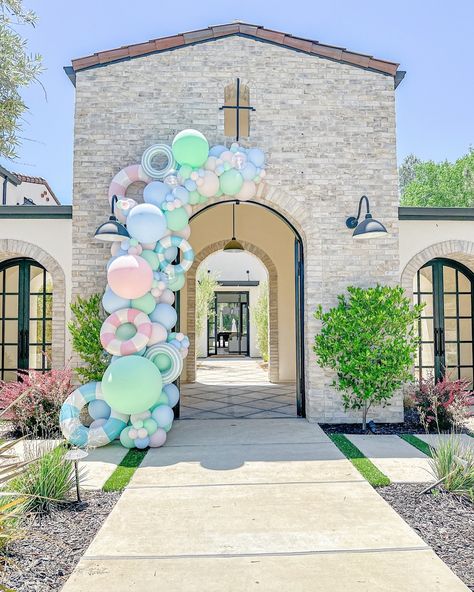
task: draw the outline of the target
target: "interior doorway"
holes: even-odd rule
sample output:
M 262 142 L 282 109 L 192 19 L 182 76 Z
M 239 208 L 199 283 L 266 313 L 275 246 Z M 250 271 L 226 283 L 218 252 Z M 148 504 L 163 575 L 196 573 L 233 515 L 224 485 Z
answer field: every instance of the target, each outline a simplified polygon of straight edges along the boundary
M 214 295 L 213 314 L 208 315 L 207 329 L 208 341 L 207 356 L 250 356 L 250 329 L 249 306 L 249 292 L 243 291 L 228 292 L 216 291 Z

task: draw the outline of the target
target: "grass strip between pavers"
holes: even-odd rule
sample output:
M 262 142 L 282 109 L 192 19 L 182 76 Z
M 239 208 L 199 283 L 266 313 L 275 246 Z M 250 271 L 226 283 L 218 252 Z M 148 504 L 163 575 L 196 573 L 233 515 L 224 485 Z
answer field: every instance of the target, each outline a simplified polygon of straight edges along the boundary
M 338 448 L 350 461 L 366 480 L 374 487 L 386 486 L 390 485 L 390 479 L 385 475 L 343 434 L 328 434 L 331 439 Z
M 134 473 L 141 463 L 149 450 L 130 449 L 115 470 L 103 486 L 103 491 L 107 492 L 123 490 L 129 483 Z
M 399 434 L 399 437 L 419 450 L 427 456 L 432 457 L 432 454 L 430 445 L 422 440 L 416 436 L 411 434 Z

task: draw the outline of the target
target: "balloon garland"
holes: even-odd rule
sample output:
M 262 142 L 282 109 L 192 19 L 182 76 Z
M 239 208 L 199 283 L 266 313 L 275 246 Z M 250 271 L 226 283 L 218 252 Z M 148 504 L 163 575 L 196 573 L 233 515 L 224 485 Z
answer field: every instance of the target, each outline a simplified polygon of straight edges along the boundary
M 127 166 L 115 175 L 109 188 L 108 198 L 118 197 L 115 209 L 118 220 L 125 224 L 131 238 L 111 244 L 111 258 L 107 265 L 107 287 L 101 302 L 109 316 L 103 323 L 100 336 L 102 347 L 114 356 L 100 383 L 89 383 L 76 389 L 63 404 L 60 415 L 60 424 L 64 437 L 76 446 L 102 446 L 119 437 L 123 447 L 140 449 L 163 446 L 174 419 L 173 408 L 179 401 L 179 390 L 173 382 L 180 376 L 189 346 L 189 338 L 182 333 L 173 331 L 177 321 L 174 293 L 183 288 L 186 273 L 193 264 L 194 253 L 189 243 L 191 206 L 205 203 L 209 198 L 231 196 L 242 201 L 254 198 L 265 175 L 265 155 L 259 148 L 247 149 L 234 142 L 229 149 L 222 145 L 210 147 L 206 138 L 199 131 L 188 129 L 177 134 L 170 147 L 164 144 L 155 144 L 145 150 L 140 164 Z M 143 204 L 126 197 L 127 188 L 136 181 L 144 182 Z M 81 409 L 86 406 L 93 421 L 88 428 L 80 422 Z M 166 162 L 160 169 L 152 161 L 158 156 L 165 156 Z M 179 250 L 181 254 L 180 263 L 174 263 Z

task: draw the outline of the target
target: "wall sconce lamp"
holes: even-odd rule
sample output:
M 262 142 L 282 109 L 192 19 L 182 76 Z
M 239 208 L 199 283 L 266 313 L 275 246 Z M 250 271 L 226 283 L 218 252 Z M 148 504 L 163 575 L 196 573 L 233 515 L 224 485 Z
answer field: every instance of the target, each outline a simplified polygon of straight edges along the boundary
M 359 203 L 357 216 L 347 218 L 346 225 L 349 229 L 355 229 L 352 235 L 354 239 L 364 239 L 382 237 L 387 233 L 385 226 L 380 222 L 372 217 L 370 210 L 370 205 L 367 196 L 363 195 L 360 199 Z M 363 201 L 365 201 L 366 207 L 365 219 L 359 223 Z
M 108 221 L 100 225 L 95 232 L 94 237 L 95 239 L 107 242 L 122 241 L 130 237 L 130 236 L 125 226 L 120 223 L 115 216 L 114 212 L 115 206 L 118 200 L 117 196 L 113 194 L 111 202 L 111 214 Z

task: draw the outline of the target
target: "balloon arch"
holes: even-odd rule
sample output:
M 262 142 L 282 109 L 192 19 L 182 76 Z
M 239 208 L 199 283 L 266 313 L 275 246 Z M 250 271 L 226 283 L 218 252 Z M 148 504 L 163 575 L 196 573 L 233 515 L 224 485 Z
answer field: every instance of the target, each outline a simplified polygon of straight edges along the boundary
M 265 175 L 265 154 L 258 148 L 245 148 L 234 142 L 229 149 L 221 145 L 210 148 L 207 140 L 201 132 L 188 129 L 177 134 L 170 147 L 164 144 L 151 145 L 143 154 L 141 164 L 127 166 L 115 176 L 109 187 L 109 202 L 113 204 L 118 221 L 125 225 L 129 237 L 112 243 L 110 260 L 107 264 L 107 287 L 102 300 L 103 307 L 109 315 L 102 325 L 100 336 L 102 346 L 113 357 L 101 381 L 88 383 L 76 389 L 63 404 L 60 414 L 60 424 L 64 436 L 72 445 L 95 447 L 102 446 L 118 438 L 127 449 L 163 446 L 174 419 L 173 408 L 179 401 L 179 390 L 173 382 L 181 375 L 184 358 L 188 355 L 189 339 L 184 334 L 172 331 L 176 324 L 175 295 L 184 285 L 186 272 L 193 264 L 194 254 L 188 241 L 191 232 L 189 222 L 193 205 L 205 203 L 211 197 L 230 196 L 243 201 L 253 199 Z M 137 181 L 146 182 L 141 205 L 126 196 L 128 186 Z M 82 410 L 85 406 L 93 422 L 87 428 L 81 421 Z M 159 168 L 154 164 L 158 157 L 165 159 L 165 164 Z M 175 263 L 179 250 L 181 262 Z

